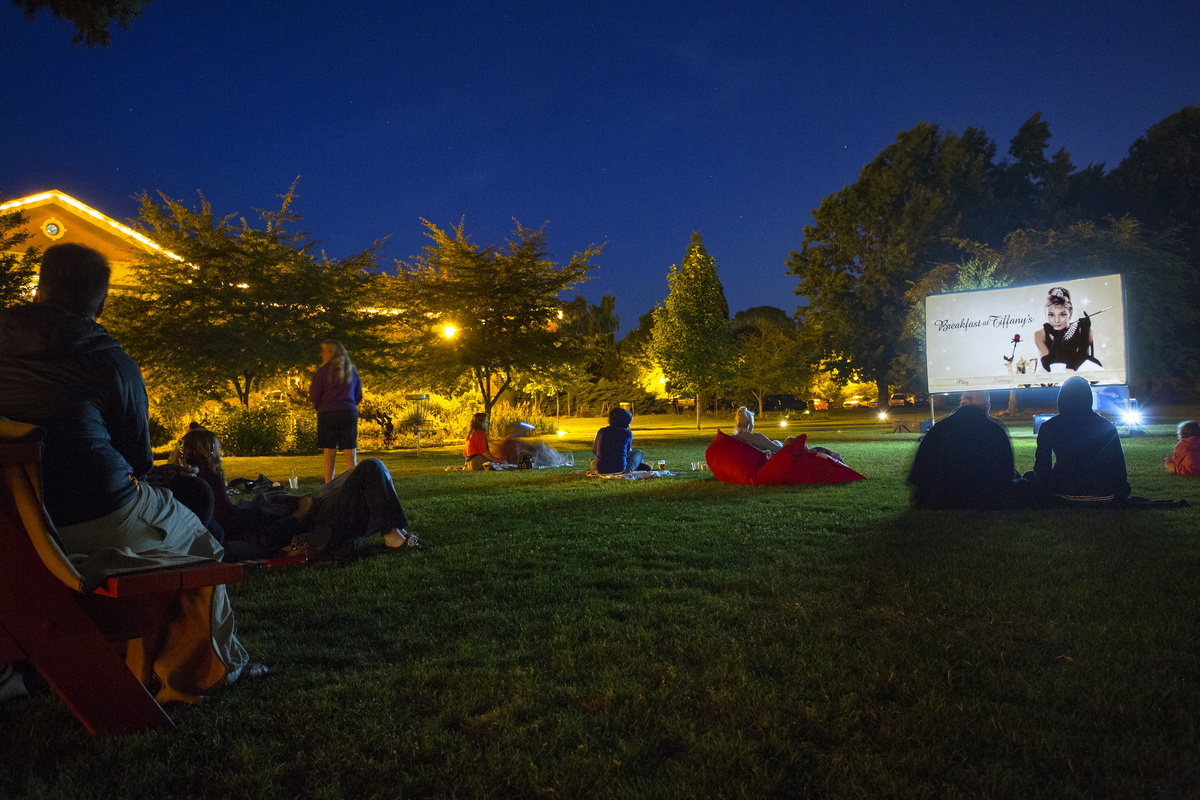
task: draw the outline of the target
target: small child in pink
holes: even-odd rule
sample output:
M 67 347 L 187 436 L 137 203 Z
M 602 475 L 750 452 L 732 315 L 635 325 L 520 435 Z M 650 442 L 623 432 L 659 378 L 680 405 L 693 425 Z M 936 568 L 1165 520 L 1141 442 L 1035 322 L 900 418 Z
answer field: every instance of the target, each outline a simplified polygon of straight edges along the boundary
M 1200 476 L 1200 422 L 1191 419 L 1180 424 L 1178 428 L 1179 441 L 1176 446 L 1172 456 L 1164 458 L 1164 464 L 1168 471 L 1179 475 Z

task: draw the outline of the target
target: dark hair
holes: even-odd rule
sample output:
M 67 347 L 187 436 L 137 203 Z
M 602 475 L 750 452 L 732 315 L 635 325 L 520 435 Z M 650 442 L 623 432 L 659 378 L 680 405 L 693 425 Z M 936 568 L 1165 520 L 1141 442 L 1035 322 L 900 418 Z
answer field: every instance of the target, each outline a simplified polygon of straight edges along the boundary
M 1045 305 L 1046 309 L 1052 306 L 1062 306 L 1067 308 L 1068 312 L 1072 311 L 1073 307 L 1069 290 L 1064 287 L 1054 287 L 1049 290 L 1047 301 Z
M 37 290 L 42 301 L 90 318 L 95 316 L 108 293 L 111 270 L 104 255 L 94 249 L 72 243 L 52 245 L 43 254 Z
M 471 419 L 470 426 L 470 431 L 480 430 L 484 430 L 484 425 L 487 419 L 487 414 L 480 412 L 473 415 Z
M 224 482 L 226 478 L 223 469 L 223 459 L 218 436 L 194 421 L 189 424 L 189 431 L 182 436 L 181 453 L 184 464 L 194 467 L 202 471 L 208 470 L 215 474 Z
M 1190 420 L 1181 423 L 1178 427 L 1177 432 L 1180 439 L 1200 436 L 1200 422 L 1194 420 Z

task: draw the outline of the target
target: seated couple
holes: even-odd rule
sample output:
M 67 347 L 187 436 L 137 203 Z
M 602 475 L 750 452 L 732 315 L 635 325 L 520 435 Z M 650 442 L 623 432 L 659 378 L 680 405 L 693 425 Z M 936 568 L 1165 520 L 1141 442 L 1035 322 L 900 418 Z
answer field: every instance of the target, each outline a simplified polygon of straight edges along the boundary
M 463 452 L 465 471 L 483 471 L 500 469 L 505 465 L 512 465 L 523 469 L 548 467 L 573 466 L 574 460 L 572 453 L 559 453 L 543 443 L 525 441 L 525 437 L 533 431 L 533 426 L 523 422 L 514 423 L 505 437 L 493 451 L 487 436 L 489 425 L 487 414 L 481 412 L 473 415 Z
M 990 396 L 986 391 L 964 391 L 959 409 L 933 426 L 920 442 L 909 476 L 913 507 L 945 509 L 992 509 L 1039 506 L 1051 501 L 1106 504 L 1123 502 L 1130 494 L 1123 451 L 1115 425 L 1092 410 L 1092 387 L 1081 377 L 1071 377 L 1059 388 L 1058 414 L 1042 423 L 1038 434 L 1034 469 L 1022 478 L 1015 469 L 1013 452 L 1006 428 L 989 416 Z
M 297 497 L 278 491 L 265 502 L 258 500 L 236 504 L 230 499 L 219 438 L 195 422 L 182 439 L 180 459 L 183 464 L 198 471 L 198 477 L 212 489 L 214 532 L 224 538 L 225 560 L 236 561 L 274 557 L 298 537 L 310 555 L 327 549 L 340 560 L 352 558 L 362 550 L 364 538 L 376 532 L 383 532 L 384 544 L 390 548 L 414 548 L 419 546 L 416 537 L 406 532 L 408 522 L 387 467 L 378 459 L 365 459 L 309 495 Z

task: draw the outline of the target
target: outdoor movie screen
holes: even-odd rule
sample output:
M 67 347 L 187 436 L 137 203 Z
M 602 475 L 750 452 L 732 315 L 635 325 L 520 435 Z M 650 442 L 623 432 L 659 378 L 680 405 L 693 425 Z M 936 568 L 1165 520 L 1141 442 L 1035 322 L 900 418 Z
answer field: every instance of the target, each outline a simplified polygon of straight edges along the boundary
M 926 305 L 926 333 L 929 393 L 957 392 L 972 388 L 996 389 L 1056 385 L 1077 374 L 1096 384 L 1126 385 L 1126 345 L 1124 295 L 1121 275 L 927 296 Z

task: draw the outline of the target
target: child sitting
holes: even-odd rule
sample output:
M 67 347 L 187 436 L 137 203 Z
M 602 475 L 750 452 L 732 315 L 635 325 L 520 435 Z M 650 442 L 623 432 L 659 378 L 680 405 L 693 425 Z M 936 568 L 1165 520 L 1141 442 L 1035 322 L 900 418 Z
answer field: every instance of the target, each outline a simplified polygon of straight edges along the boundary
M 1193 476 L 1200 475 L 1200 422 L 1193 420 L 1182 422 L 1178 427 L 1178 434 L 1179 440 L 1172 455 L 1164 458 L 1164 464 L 1169 471 L 1175 474 Z
M 599 474 L 618 474 L 643 469 L 648 471 L 649 467 L 643 464 L 643 455 L 641 449 L 631 449 L 632 435 L 630 428 L 632 417 L 631 412 L 619 407 L 611 409 L 608 417 L 609 425 L 599 430 L 596 435 L 593 446 L 594 457 L 590 462 L 590 469 Z

